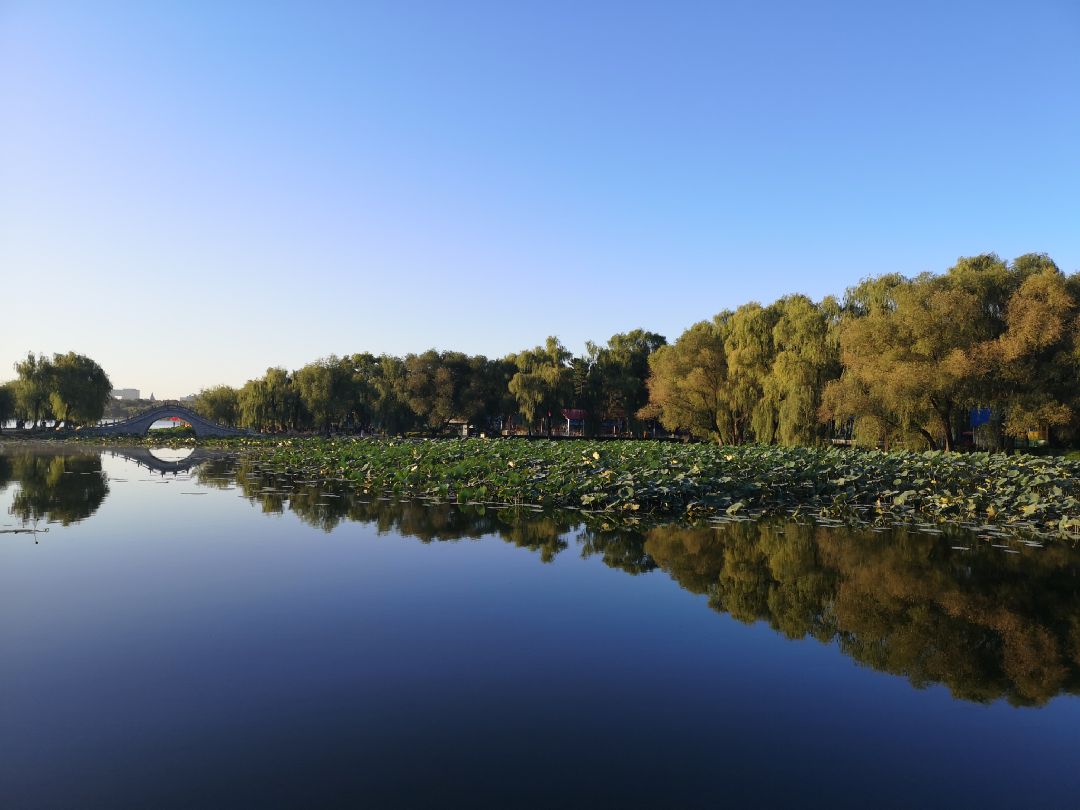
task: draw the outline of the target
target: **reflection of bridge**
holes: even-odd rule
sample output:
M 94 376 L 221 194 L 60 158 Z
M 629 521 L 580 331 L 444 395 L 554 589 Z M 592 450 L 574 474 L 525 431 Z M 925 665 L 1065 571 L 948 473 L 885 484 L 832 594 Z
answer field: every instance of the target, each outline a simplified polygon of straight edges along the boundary
M 233 436 L 246 435 L 245 431 L 227 427 L 208 420 L 189 408 L 175 403 L 164 403 L 122 421 L 107 425 L 97 427 L 83 431 L 83 435 L 87 434 L 104 436 L 119 435 L 145 435 L 153 424 L 158 421 L 175 417 L 191 425 L 197 436 Z
M 201 448 L 194 448 L 188 457 L 174 461 L 163 460 L 154 455 L 150 448 L 142 447 L 125 447 L 123 448 L 110 448 L 106 451 L 112 455 L 122 457 L 154 472 L 163 473 L 173 473 L 186 472 L 200 463 L 214 456 L 216 454 Z

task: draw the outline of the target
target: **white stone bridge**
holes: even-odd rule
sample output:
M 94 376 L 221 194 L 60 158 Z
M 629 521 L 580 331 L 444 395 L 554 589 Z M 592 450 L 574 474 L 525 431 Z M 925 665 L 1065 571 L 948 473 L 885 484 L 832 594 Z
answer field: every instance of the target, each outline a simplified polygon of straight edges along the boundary
M 198 437 L 217 437 L 249 435 L 247 431 L 227 427 L 208 420 L 189 408 L 177 403 L 167 402 L 151 408 L 125 420 L 108 425 L 100 426 L 82 431 L 83 435 L 117 436 L 122 435 L 145 435 L 155 422 L 175 417 L 190 425 Z

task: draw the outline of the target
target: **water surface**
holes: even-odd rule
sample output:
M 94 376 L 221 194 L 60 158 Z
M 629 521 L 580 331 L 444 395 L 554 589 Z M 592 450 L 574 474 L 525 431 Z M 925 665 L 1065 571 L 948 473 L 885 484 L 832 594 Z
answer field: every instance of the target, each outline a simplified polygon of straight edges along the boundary
M 0 530 L 49 529 L 0 537 L 0 805 L 20 808 L 61 807 L 542 806 L 1074 806 L 1080 779 L 1074 766 L 1080 723 L 1080 554 L 1065 545 L 1032 546 L 953 533 L 871 532 L 775 521 L 621 530 L 580 514 L 450 507 L 359 498 L 342 484 L 277 473 L 252 460 L 168 452 L 43 451 L 12 443 L 0 446 Z

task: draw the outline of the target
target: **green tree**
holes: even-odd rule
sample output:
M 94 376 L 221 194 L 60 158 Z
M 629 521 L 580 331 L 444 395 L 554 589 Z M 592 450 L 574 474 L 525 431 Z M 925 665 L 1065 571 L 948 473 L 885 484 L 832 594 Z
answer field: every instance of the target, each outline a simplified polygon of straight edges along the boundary
M 195 399 L 194 410 L 211 421 L 228 426 L 235 426 L 238 422 L 240 410 L 239 405 L 239 392 L 233 387 L 226 385 L 218 385 L 210 388 L 201 390 Z
M 251 427 L 261 431 L 270 430 L 281 430 L 298 427 L 300 418 L 301 404 L 299 395 L 293 380 L 285 369 L 278 367 L 267 368 L 263 377 L 249 381 L 238 391 L 238 405 L 240 422 L 246 427 Z
M 759 442 L 773 438 L 783 445 L 810 445 L 822 441 L 828 432 L 818 418 L 824 389 L 829 382 L 840 376 L 839 344 L 836 329 L 841 309 L 835 299 L 827 298 L 819 306 L 803 295 L 793 295 L 781 299 L 773 305 L 778 317 L 772 333 L 774 356 L 763 386 L 763 400 L 771 418 L 769 436 L 758 434 Z
M 666 337 L 640 328 L 629 332 L 613 335 L 603 347 L 591 342 L 587 344 L 589 357 L 575 360 L 572 374 L 575 397 L 600 410 L 603 418 L 626 418 L 628 428 L 632 431 L 638 427 L 639 412 L 649 401 L 647 381 L 649 374 L 649 358 L 660 347 L 666 345 Z
M 610 401 L 609 392 L 604 383 L 603 371 L 598 361 L 599 355 L 603 348 L 589 342 L 587 354 L 574 357 L 569 361 L 569 387 L 571 407 L 585 412 L 584 425 L 584 433 L 588 436 L 595 436 L 599 430 L 602 419 L 610 418 L 614 408 Z M 620 410 L 619 417 L 624 415 Z
M 2 432 L 4 424 L 10 420 L 14 419 L 17 412 L 16 408 L 17 394 L 17 381 L 9 381 L 0 385 L 0 432 Z
M 384 354 L 379 356 L 368 378 L 373 398 L 371 404 L 372 424 L 382 431 L 391 434 L 400 434 L 413 428 L 417 423 L 417 416 L 408 405 L 407 378 L 407 368 L 403 359 L 390 355 Z
M 370 430 L 372 422 L 375 394 L 373 379 L 377 369 L 378 358 L 369 353 L 358 353 L 342 358 L 341 362 L 345 373 L 350 377 L 349 384 L 350 401 L 346 418 L 347 423 L 354 428 Z
M 943 276 L 924 274 L 911 280 L 890 276 L 867 280 L 849 292 L 839 332 L 843 371 L 840 379 L 828 384 L 818 413 L 827 420 L 854 420 L 856 437 L 887 444 L 918 434 L 931 448 L 955 449 L 969 410 L 990 405 L 1000 431 L 1018 436 L 1037 426 L 1047 432 L 1052 426 L 1069 424 L 1074 418 L 1075 366 L 1069 365 L 1075 332 L 1075 300 L 1064 277 L 1044 254 L 1026 254 L 1007 264 L 993 253 L 960 259 Z
M 418 355 L 410 354 L 405 359 L 407 400 L 410 407 L 429 429 L 437 432 L 443 430 L 453 418 L 465 418 L 465 411 L 475 412 L 475 403 L 466 403 L 467 396 L 470 392 L 470 379 L 472 372 L 469 357 L 459 352 L 439 352 L 433 349 Z
M 509 383 L 517 368 L 505 359 L 489 359 L 481 355 L 468 358 L 467 386 L 462 395 L 460 405 L 461 414 L 470 423 L 486 429 L 493 426 L 498 427 L 495 422 L 505 416 L 513 413 L 517 404 L 509 390 Z
M 722 390 L 730 425 L 731 444 L 740 444 L 755 439 L 772 444 L 777 430 L 777 413 L 765 395 L 765 386 L 770 374 L 774 357 L 773 334 L 779 316 L 776 307 L 763 307 L 755 301 L 740 307 L 733 313 L 722 316 L 721 329 L 725 337 L 724 346 L 727 359 L 727 381 Z
M 507 386 L 518 404 L 518 409 L 530 431 L 539 417 L 550 435 L 552 428 L 552 417 L 570 397 L 571 373 L 568 362 L 572 356 L 556 337 L 549 336 L 545 344 L 506 358 L 518 368 Z
M 728 368 L 723 333 L 716 322 L 703 321 L 694 325 L 684 332 L 674 344 L 659 347 L 649 358 L 650 374 L 648 379 L 649 403 L 640 412 L 641 418 L 656 418 L 669 430 L 685 429 L 698 438 L 723 442 L 731 439 L 725 392 Z
M 982 298 L 948 278 L 925 274 L 891 288 L 893 307 L 880 307 L 861 317 L 848 318 L 840 327 L 840 344 L 844 373 L 826 392 L 823 414 L 833 419 L 851 417 L 857 421 L 866 416 L 896 434 L 919 433 L 932 448 L 941 447 L 949 451 L 956 446 L 958 418 L 980 397 L 977 389 L 978 345 L 992 336 L 984 314 Z
M 1070 426 L 1080 411 L 1080 388 L 1076 382 L 1080 375 L 1080 356 L 1077 352 L 1077 337 L 1080 333 L 1080 298 L 1074 285 L 1054 266 L 1044 266 L 1028 274 L 1008 301 L 1005 314 L 1006 328 L 987 353 L 989 365 L 995 371 L 997 394 L 987 401 L 995 404 L 1003 416 L 1002 425 L 1007 436 L 1017 439 L 1037 430 L 1050 440 L 1052 429 Z
M 336 356 L 326 358 L 306 365 L 295 373 L 294 378 L 297 391 L 304 408 L 310 413 L 316 427 L 324 432 L 329 433 L 333 425 L 342 423 L 349 411 L 353 399 L 351 390 L 352 380 L 351 376 Z
M 62 420 L 68 425 L 95 424 L 103 415 L 113 387 L 106 373 L 96 362 L 86 356 L 69 352 L 54 355 L 48 374 L 49 400 L 51 410 L 57 420 Z
M 33 428 L 37 428 L 39 421 L 50 417 L 50 395 L 52 388 L 52 375 L 51 362 L 46 355 L 35 356 L 31 351 L 24 360 L 16 363 L 15 368 L 18 375 L 16 389 L 16 408 L 22 418 L 30 422 Z

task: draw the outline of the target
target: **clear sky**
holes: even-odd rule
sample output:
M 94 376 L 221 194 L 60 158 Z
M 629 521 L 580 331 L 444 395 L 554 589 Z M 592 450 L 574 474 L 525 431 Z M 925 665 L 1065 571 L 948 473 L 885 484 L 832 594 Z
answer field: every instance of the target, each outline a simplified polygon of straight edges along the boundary
M 750 300 L 768 302 L 785 293 L 838 294 L 867 274 L 945 270 L 960 254 L 1048 252 L 1066 272 L 1080 271 L 1080 3 L 1070 0 L 947 2 L 502 2 L 67 2 L 0 0 L 0 380 L 27 351 L 79 351 L 102 363 L 116 385 L 176 397 L 219 382 L 240 384 L 274 364 L 294 368 L 328 353 L 421 351 L 431 347 L 500 356 L 558 335 L 572 351 L 638 326 L 676 338 L 689 324 Z

